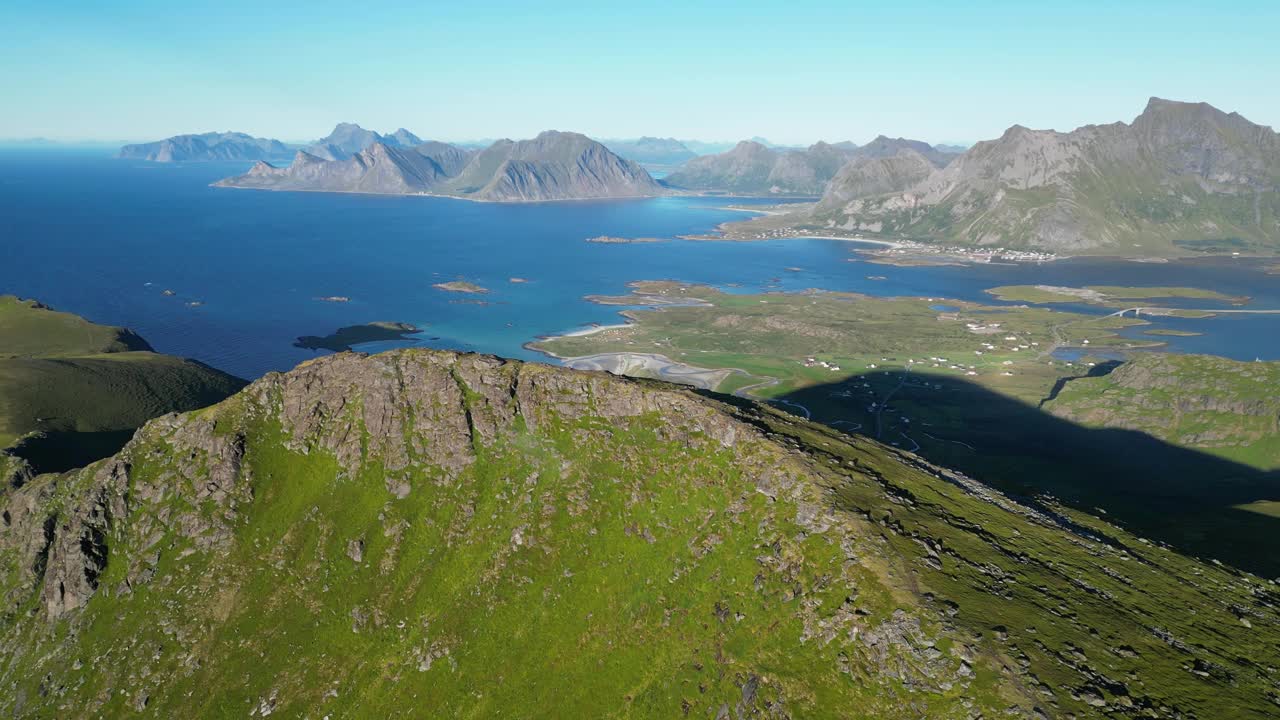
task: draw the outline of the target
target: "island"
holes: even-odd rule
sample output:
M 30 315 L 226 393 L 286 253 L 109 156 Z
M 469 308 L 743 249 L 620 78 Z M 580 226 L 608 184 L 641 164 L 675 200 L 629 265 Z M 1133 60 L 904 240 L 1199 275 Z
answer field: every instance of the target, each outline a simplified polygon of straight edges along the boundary
M 433 284 L 432 287 L 441 290 L 450 292 L 470 294 L 486 294 L 490 292 L 489 289 L 467 281 L 448 281 Z
M 1119 307 L 1129 306 L 1135 300 L 1180 299 L 1198 299 L 1242 305 L 1248 301 L 1247 297 L 1231 296 L 1215 291 L 1189 287 L 1134 287 L 1102 286 L 1072 287 L 1043 285 L 1013 285 L 990 288 L 986 292 L 1001 300 L 1012 302 L 1023 302 L 1036 304 L 1059 303 L 1083 303 Z
M 354 345 L 373 342 L 407 339 L 411 335 L 421 332 L 420 328 L 408 323 L 379 321 L 360 325 L 342 327 L 327 336 L 300 336 L 294 343 L 295 347 L 314 350 L 328 350 L 334 352 L 350 351 Z
M 665 242 L 663 238 L 648 237 L 628 238 L 604 235 L 588 238 L 587 237 L 586 242 L 600 244 L 615 244 L 658 243 Z
M 371 132 L 345 129 L 341 148 L 332 143 L 298 152 L 289 166 L 277 166 L 261 160 L 246 173 L 212 183 L 217 187 L 272 190 L 442 196 L 490 202 L 537 202 L 559 200 L 652 197 L 667 193 L 639 164 L 617 156 L 604 146 L 579 133 L 547 131 L 528 141 L 499 140 L 483 150 L 473 152 L 435 141 L 409 147 Z

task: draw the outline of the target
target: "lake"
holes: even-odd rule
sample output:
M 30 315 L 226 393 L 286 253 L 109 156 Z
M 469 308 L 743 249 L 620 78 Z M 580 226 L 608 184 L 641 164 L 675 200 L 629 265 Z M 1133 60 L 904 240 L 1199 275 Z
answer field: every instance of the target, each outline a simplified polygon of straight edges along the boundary
M 98 322 L 130 326 L 160 351 L 191 357 L 244 377 L 290 368 L 315 353 L 291 346 L 299 335 L 325 335 L 342 326 L 380 320 L 409 322 L 425 329 L 417 344 L 544 360 L 522 346 L 538 336 L 617 320 L 617 309 L 584 302 L 587 294 L 622 294 L 633 279 L 668 279 L 713 284 L 734 291 L 824 289 L 992 302 L 983 289 L 1006 284 L 1191 285 L 1254 298 L 1249 307 L 1280 308 L 1280 277 L 1265 275 L 1254 261 L 1222 259 L 1160 264 L 1082 259 L 1037 265 L 897 267 L 863 263 L 853 242 L 807 239 L 746 243 L 679 241 L 619 245 L 585 243 L 592 236 L 663 237 L 709 232 L 723 221 L 744 218 L 743 213 L 720 209 L 724 198 L 672 198 L 532 204 L 491 204 L 436 198 L 269 192 L 210 188 L 210 181 L 245 171 L 246 163 L 151 164 L 111 159 L 99 153 L 63 150 L 0 150 L 0 291 L 33 298 Z M 1178 350 L 1219 354 L 1240 359 L 1280 359 L 1280 316 L 1238 316 L 1202 320 L 1160 319 L 1158 327 L 1204 332 L 1198 337 L 1158 337 Z M 461 279 L 492 290 L 486 295 L 450 294 L 431 285 Z M 1160 302 L 1163 306 L 1214 307 L 1207 301 Z M 328 296 L 348 296 L 350 302 L 321 302 Z M 361 349 L 377 350 L 396 344 L 371 344 Z M 1153 340 L 1136 329 L 1132 337 Z

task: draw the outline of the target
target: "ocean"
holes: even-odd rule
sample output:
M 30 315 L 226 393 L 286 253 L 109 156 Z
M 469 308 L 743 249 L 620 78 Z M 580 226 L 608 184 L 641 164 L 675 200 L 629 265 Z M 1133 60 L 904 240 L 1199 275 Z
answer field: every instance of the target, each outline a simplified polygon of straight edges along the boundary
M 1082 258 L 1045 264 L 899 267 L 865 263 L 847 241 L 800 239 L 745 243 L 684 241 L 638 244 L 593 244 L 584 240 L 597 235 L 668 238 L 711 231 L 721 222 L 746 217 L 721 205 L 776 202 L 770 199 L 674 198 L 499 205 L 438 198 L 268 192 L 213 188 L 208 183 L 245 170 L 247 163 L 154 164 L 113 159 L 100 152 L 63 150 L 1 150 L 0 155 L 0 292 L 30 297 L 99 322 L 133 327 L 159 351 L 190 357 L 246 378 L 292 367 L 316 353 L 291 345 L 299 335 L 325 335 L 343 326 L 382 320 L 413 323 L 425 332 L 406 342 L 369 344 L 365 351 L 412 344 L 547 360 L 523 345 L 540 336 L 618 320 L 618 308 L 588 303 L 588 294 L 624 294 L 633 280 L 669 279 L 717 285 L 732 291 L 822 289 L 996 302 L 982 291 L 996 285 L 1038 283 L 1061 285 L 1190 285 L 1254 298 L 1248 307 L 1280 308 L 1280 280 L 1247 258 L 1152 264 Z M 1206 333 L 1196 337 L 1162 337 L 1173 349 L 1245 359 L 1280 359 L 1280 316 L 1237 316 L 1201 320 L 1160 319 L 1157 326 Z M 468 295 L 437 290 L 432 284 L 461 279 L 490 289 L 486 295 Z M 1182 306 L 1211 307 L 1214 303 L 1183 300 Z M 347 303 L 320 300 L 334 295 L 349 298 Z

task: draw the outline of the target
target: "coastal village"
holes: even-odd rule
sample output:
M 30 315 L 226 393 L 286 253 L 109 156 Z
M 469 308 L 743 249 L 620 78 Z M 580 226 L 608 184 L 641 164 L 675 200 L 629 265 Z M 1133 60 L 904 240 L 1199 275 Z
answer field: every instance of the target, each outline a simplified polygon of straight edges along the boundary
M 681 239 L 710 240 L 731 240 L 740 241 L 794 239 L 798 238 L 844 240 L 880 245 L 884 248 L 864 251 L 879 257 L 907 260 L 932 256 L 972 263 L 1010 262 L 1023 263 L 1041 263 L 1055 261 L 1066 257 L 1052 252 L 994 247 L 976 247 L 941 245 L 905 239 L 886 240 L 830 228 L 815 229 L 799 227 L 781 227 L 766 229 L 753 228 L 749 230 L 727 225 L 721 227 L 722 235 L 685 235 Z

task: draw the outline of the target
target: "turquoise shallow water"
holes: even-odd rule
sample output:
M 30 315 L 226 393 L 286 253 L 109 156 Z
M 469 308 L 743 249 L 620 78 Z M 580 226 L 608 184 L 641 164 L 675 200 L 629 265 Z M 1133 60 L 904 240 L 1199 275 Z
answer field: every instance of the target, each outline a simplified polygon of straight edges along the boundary
M 0 151 L 0 291 L 29 296 L 97 321 L 134 327 L 159 350 L 192 357 L 247 378 L 290 367 L 314 354 L 290 345 L 298 335 L 324 335 L 341 326 L 377 320 L 409 321 L 426 329 L 416 343 L 533 359 L 543 357 L 522 347 L 530 339 L 595 323 L 617 322 L 617 309 L 585 303 L 584 294 L 624 294 L 626 283 L 638 279 L 670 279 L 717 284 L 736 291 L 808 288 L 990 301 L 982 290 L 1000 284 L 1192 285 L 1253 297 L 1252 307 L 1280 308 L 1280 277 L 1266 275 L 1252 260 L 1158 264 L 1081 260 L 1039 265 L 903 268 L 860 262 L 852 243 L 826 240 L 787 240 L 757 243 L 673 242 L 608 246 L 583 242 L 596 234 L 667 237 L 705 231 L 744 214 L 720 209 L 723 199 L 691 198 L 508 205 L 427 198 L 264 192 L 210 188 L 208 182 L 244 170 L 244 164 L 151 165 L 68 151 Z M 1202 320 L 1160 320 L 1160 326 L 1206 332 L 1199 337 L 1165 338 L 1177 349 L 1221 354 L 1242 359 L 1280 359 L 1280 316 L 1236 316 Z M 436 290 L 432 283 L 462 278 L 493 290 L 486 296 L 467 296 Z M 347 304 L 316 301 L 316 297 L 349 296 Z M 1212 306 L 1199 300 L 1182 305 Z

